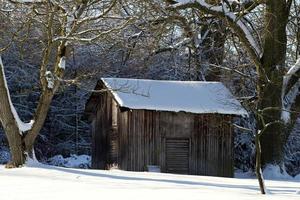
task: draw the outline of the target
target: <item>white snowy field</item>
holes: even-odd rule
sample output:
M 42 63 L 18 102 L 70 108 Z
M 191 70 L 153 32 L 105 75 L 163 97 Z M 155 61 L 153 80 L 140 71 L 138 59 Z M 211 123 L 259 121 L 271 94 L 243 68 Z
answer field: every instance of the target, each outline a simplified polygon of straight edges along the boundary
M 44 165 L 35 165 L 14 169 L 6 169 L 0 165 L 0 200 L 59 200 L 100 199 L 115 200 L 113 199 L 132 200 L 152 200 L 156 199 L 185 200 L 207 200 L 213 200 L 218 199 L 223 200 L 246 199 L 265 200 L 270 199 L 275 200 L 279 199 L 300 200 L 300 185 L 299 181 L 267 180 L 266 184 L 269 190 L 269 194 L 264 196 L 260 195 L 257 181 L 256 179 L 234 178 L 226 178 L 199 176 L 178 175 L 170 174 L 142 172 L 129 172 L 117 170 L 103 171 L 105 170 L 94 170 L 63 168 Z

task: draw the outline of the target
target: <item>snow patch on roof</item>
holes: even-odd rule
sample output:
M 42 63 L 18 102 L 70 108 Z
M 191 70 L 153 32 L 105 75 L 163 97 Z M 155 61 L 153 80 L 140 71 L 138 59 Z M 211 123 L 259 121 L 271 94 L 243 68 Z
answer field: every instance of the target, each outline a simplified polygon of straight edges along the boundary
M 112 78 L 101 78 L 107 88 L 109 88 L 118 104 L 122 107 L 126 107 L 132 109 L 139 109 L 154 110 L 180 112 L 181 111 L 193 113 L 213 113 L 239 115 L 247 115 L 247 112 L 222 83 L 218 82 L 183 81 L 172 81 L 156 80 L 136 79 Z

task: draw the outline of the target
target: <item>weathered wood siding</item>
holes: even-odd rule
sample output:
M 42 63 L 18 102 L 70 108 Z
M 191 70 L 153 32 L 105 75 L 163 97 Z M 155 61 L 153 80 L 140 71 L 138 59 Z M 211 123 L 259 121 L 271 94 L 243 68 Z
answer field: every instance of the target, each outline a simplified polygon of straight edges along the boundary
M 106 168 L 107 163 L 110 163 L 110 158 L 109 153 L 111 148 L 110 147 L 110 141 L 109 134 L 111 133 L 112 129 L 112 124 L 111 109 L 112 99 L 110 94 L 106 92 L 98 96 L 98 104 L 95 105 L 96 112 L 93 120 L 92 137 L 92 168 L 102 169 Z
M 113 99 L 111 94 L 106 93 L 101 95 L 96 116 L 94 120 L 92 166 L 95 168 L 100 168 L 104 169 L 108 165 L 114 163 L 118 164 L 121 169 L 132 171 L 146 171 L 148 165 L 156 165 L 160 167 L 162 172 L 170 172 L 192 174 L 222 176 L 233 177 L 233 132 L 230 125 L 232 119 L 229 115 L 206 114 L 203 115 L 180 112 L 177 113 L 173 112 L 142 110 L 127 110 L 119 107 Z
M 233 177 L 233 169 L 234 165 L 233 160 L 233 131 L 230 124 L 232 119 L 230 116 L 222 115 L 199 115 L 195 116 L 194 149 L 195 155 L 194 159 L 196 160 L 195 166 L 195 170 L 196 174 L 219 176 Z
M 119 138 L 119 164 L 121 169 L 133 171 L 142 171 L 147 170 L 147 165 L 160 165 L 161 143 L 161 138 L 159 134 L 158 123 L 159 119 L 157 117 L 158 113 L 149 111 L 141 110 L 132 110 L 134 111 L 119 112 L 118 136 Z

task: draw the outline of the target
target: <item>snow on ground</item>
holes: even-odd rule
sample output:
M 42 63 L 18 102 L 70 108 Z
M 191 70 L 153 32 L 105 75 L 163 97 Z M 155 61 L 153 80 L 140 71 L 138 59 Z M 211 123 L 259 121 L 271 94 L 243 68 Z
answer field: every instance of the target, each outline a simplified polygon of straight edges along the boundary
M 72 168 L 90 168 L 91 164 L 91 157 L 87 155 L 79 155 L 71 154 L 70 157 L 65 157 L 65 158 L 61 155 L 57 155 L 49 159 L 48 159 L 47 163 L 51 165 L 63 167 Z
M 5 169 L 4 166 L 0 166 L 0 200 L 50 200 L 87 199 L 91 198 L 104 199 L 140 200 L 167 199 L 177 200 L 216 199 L 228 200 L 241 199 L 253 199 L 257 200 L 262 199 L 270 199 L 275 200 L 279 199 L 300 200 L 300 195 L 298 192 L 300 188 L 300 183 L 297 181 L 265 181 L 270 193 L 265 196 L 259 194 L 258 184 L 256 179 L 235 178 L 226 178 L 182 175 L 142 172 L 129 172 L 117 170 L 112 170 L 108 171 L 100 170 L 75 169 L 50 166 L 40 164 L 30 163 L 26 167 L 14 169 Z

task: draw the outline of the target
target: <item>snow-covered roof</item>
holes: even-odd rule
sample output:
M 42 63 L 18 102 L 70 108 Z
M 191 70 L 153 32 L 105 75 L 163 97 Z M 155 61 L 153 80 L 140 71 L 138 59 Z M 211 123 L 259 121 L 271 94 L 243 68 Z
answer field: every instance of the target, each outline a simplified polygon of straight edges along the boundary
M 246 111 L 230 92 L 222 83 L 218 82 L 185 81 L 174 81 L 156 80 L 136 79 L 114 78 L 103 78 L 101 79 L 110 90 L 118 104 L 122 107 L 126 107 L 132 109 L 144 109 L 149 110 L 170 111 L 177 112 L 181 111 L 193 113 L 213 113 L 239 115 L 247 115 Z

